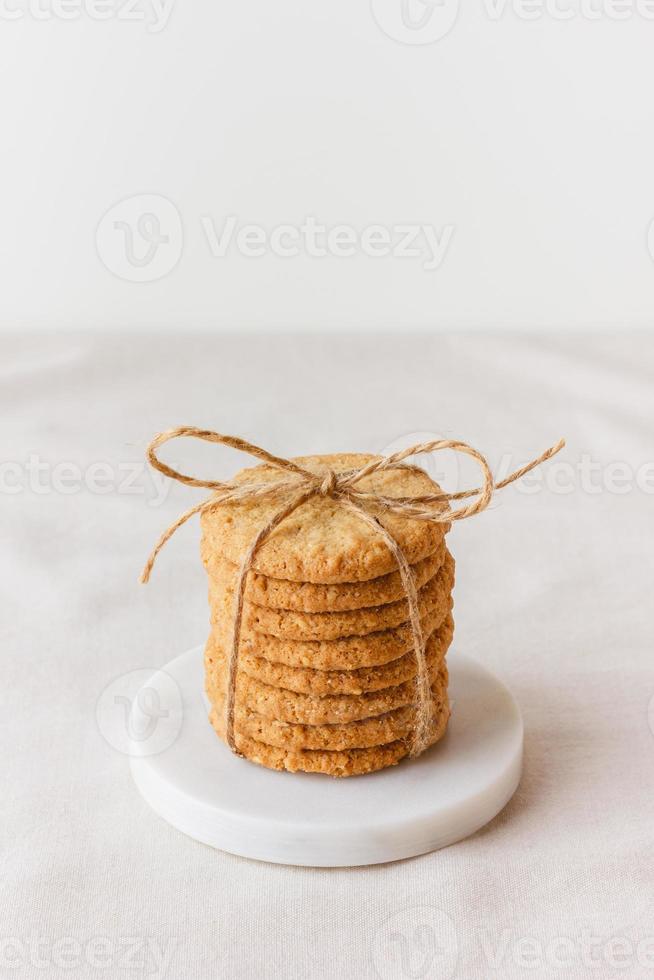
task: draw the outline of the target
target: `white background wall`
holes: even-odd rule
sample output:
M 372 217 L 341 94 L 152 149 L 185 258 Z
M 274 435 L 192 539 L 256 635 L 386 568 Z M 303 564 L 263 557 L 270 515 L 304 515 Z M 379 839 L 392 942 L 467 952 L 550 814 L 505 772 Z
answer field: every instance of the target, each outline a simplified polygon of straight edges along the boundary
M 412 0 L 411 16 L 426 20 L 423 28 L 402 27 L 401 0 L 239 0 L 167 0 L 164 14 L 149 0 L 128 8 L 125 0 L 2 0 L 0 20 L 1 121 L 0 136 L 0 323 L 5 327 L 214 327 L 218 328 L 611 327 L 652 324 L 654 311 L 654 262 L 648 248 L 648 228 L 654 217 L 654 3 L 638 0 L 563 0 L 538 14 L 538 0 L 518 11 L 501 0 L 474 0 L 456 9 L 455 0 L 443 0 L 432 9 Z M 424 269 L 425 257 L 367 256 L 358 244 L 354 256 L 247 256 L 232 246 L 223 258 L 213 256 L 201 220 L 211 219 L 218 234 L 229 215 L 270 232 L 279 223 L 299 227 L 309 215 L 328 226 L 348 224 L 356 233 L 379 224 L 391 237 L 395 224 L 425 224 L 451 236 L 438 269 Z M 148 263 L 148 240 L 134 237 L 136 266 L 125 255 L 126 234 L 149 212 L 166 238 Z M 106 212 L 125 198 L 136 198 L 101 221 Z M 155 226 L 145 218 L 146 239 Z

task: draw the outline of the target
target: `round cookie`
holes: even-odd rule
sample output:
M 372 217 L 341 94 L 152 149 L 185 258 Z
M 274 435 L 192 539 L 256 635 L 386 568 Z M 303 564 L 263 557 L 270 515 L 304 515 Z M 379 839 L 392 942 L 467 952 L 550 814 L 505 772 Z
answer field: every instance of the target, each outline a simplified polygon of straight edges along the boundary
M 369 747 L 386 744 L 411 735 L 415 721 L 415 710 L 413 706 L 407 706 L 385 714 L 342 725 L 311 725 L 293 724 L 264 717 L 244 707 L 237 708 L 235 714 L 235 729 L 244 735 L 273 746 L 286 749 L 323 749 L 334 751 Z M 432 689 L 432 702 L 434 716 L 441 710 L 446 692 L 443 682 L 436 682 Z M 217 701 L 213 706 L 219 714 L 223 709 L 223 701 Z
M 243 608 L 243 623 L 253 631 L 292 640 L 331 640 L 366 634 L 396 627 L 409 619 L 409 611 L 407 599 L 381 606 L 341 612 L 309 613 L 271 609 L 247 603 Z M 454 562 L 448 550 L 440 570 L 418 593 L 420 616 L 425 617 L 438 606 L 441 595 L 451 591 L 454 579 Z M 225 615 L 229 614 L 234 604 L 235 576 L 230 579 L 210 579 L 209 599 L 212 610 L 225 610 Z
M 246 601 L 265 607 L 311 613 L 349 611 L 368 607 L 385 605 L 402 599 L 405 594 L 400 572 L 396 571 L 364 582 L 341 583 L 330 585 L 324 585 L 306 582 L 292 582 L 273 578 L 251 571 L 248 575 L 245 593 Z M 443 539 L 435 552 L 411 567 L 417 589 L 421 588 L 440 570 L 445 554 L 445 543 Z M 231 573 L 235 581 L 237 567 L 209 550 L 204 538 L 202 544 L 202 557 L 209 576 L 216 576 L 220 579 Z M 220 567 L 227 564 L 227 569 Z
M 236 686 L 236 708 L 243 706 L 267 718 L 291 723 L 308 725 L 345 724 L 376 716 L 415 703 L 415 684 L 413 680 L 378 691 L 366 692 L 360 695 L 331 695 L 316 697 L 266 685 L 239 671 Z M 208 698 L 213 703 L 221 700 L 225 691 L 226 671 L 216 669 L 206 672 L 205 687 Z M 435 683 L 447 678 L 447 669 L 444 662 L 435 662 L 430 648 L 430 681 Z
M 273 662 L 242 647 L 239 656 L 239 669 L 256 680 L 268 685 L 315 696 L 321 696 L 339 694 L 354 695 L 395 686 L 413 678 L 416 674 L 416 661 L 414 653 L 410 651 L 387 664 L 375 667 L 364 667 L 352 670 L 322 670 L 305 667 L 295 667 Z M 439 663 L 446 654 L 453 638 L 454 624 L 452 616 L 448 613 L 443 623 L 432 635 L 433 642 L 427 655 Z M 224 668 L 226 657 L 224 645 L 212 635 L 206 645 L 205 662 L 208 671 L 216 664 L 219 670 Z
M 240 652 L 266 658 L 272 662 L 295 667 L 307 667 L 322 670 L 349 670 L 386 664 L 409 652 L 413 646 L 413 636 L 410 624 L 406 623 L 394 629 L 375 632 L 361 637 L 357 636 L 328 641 L 290 641 L 254 632 L 246 628 L 241 632 Z M 421 621 L 424 636 L 428 637 L 443 621 L 452 608 L 452 596 L 444 594 L 439 597 L 439 606 Z M 225 615 L 213 620 L 212 637 L 222 645 L 232 642 L 232 620 Z
M 258 551 L 252 564 L 256 572 L 277 579 L 325 584 L 365 581 L 396 571 L 395 558 L 380 535 L 339 500 L 315 495 L 279 525 Z M 261 497 L 249 500 L 219 503 L 201 513 L 201 521 L 205 551 L 216 553 L 238 566 L 257 535 L 290 498 L 287 492 L 283 497 Z M 417 563 L 437 550 L 450 525 L 408 518 L 367 502 L 365 510 L 379 521 L 398 543 L 410 565 Z M 409 497 L 436 493 L 440 489 L 425 472 L 413 467 L 399 467 L 375 473 L 365 478 L 357 485 L 359 490 L 375 491 L 389 498 Z M 362 454 L 334 454 L 321 456 L 297 457 L 294 462 L 316 474 L 341 473 L 360 468 L 379 457 Z M 264 484 L 286 479 L 290 475 L 266 464 L 239 471 L 233 482 Z M 430 504 L 435 514 L 445 509 L 445 503 Z
M 235 741 L 237 750 L 247 759 L 268 768 L 293 772 L 301 771 L 329 775 L 335 777 L 346 777 L 370 773 L 396 764 L 410 752 L 409 739 L 404 739 L 375 747 L 340 751 L 291 749 L 275 747 L 236 732 Z M 445 735 L 450 714 L 449 702 L 445 693 L 442 710 L 434 720 L 432 733 L 429 742 L 431 746 Z M 224 739 L 224 728 L 222 719 L 214 709 L 210 714 L 210 722 L 220 737 Z

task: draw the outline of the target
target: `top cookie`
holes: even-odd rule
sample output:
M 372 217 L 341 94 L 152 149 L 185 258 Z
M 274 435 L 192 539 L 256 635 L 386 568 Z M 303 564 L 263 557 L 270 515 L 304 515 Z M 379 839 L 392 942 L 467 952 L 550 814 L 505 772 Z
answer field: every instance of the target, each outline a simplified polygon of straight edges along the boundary
M 254 571 L 274 578 L 322 584 L 365 581 L 396 571 L 395 559 L 381 536 L 340 502 L 328 497 L 316 496 L 301 506 L 276 529 L 260 548 L 254 560 Z M 202 513 L 203 553 L 211 551 L 238 565 L 255 537 L 287 500 L 286 496 L 278 499 L 267 498 L 218 504 Z M 370 504 L 365 507 L 399 543 L 410 565 L 420 561 L 438 550 L 449 525 L 411 519 Z M 374 490 L 393 498 L 435 493 L 439 488 L 425 472 L 412 469 L 391 469 L 369 475 L 357 485 L 363 490 Z M 337 473 L 359 468 L 378 457 L 365 454 L 334 454 L 321 456 L 296 457 L 294 462 L 318 475 L 332 470 Z M 271 466 L 264 465 L 241 470 L 233 480 L 238 483 L 270 483 L 286 475 Z

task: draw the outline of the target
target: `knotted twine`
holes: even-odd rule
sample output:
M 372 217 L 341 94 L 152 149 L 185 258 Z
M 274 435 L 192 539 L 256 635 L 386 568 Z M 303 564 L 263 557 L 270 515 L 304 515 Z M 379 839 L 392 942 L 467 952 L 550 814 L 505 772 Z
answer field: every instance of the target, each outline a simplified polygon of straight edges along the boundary
M 158 554 L 173 534 L 192 517 L 224 504 L 272 497 L 280 499 L 281 507 L 257 534 L 244 555 L 238 572 L 234 603 L 232 638 L 228 660 L 225 706 L 225 737 L 230 749 L 238 755 L 234 731 L 237 672 L 246 582 L 260 548 L 278 526 L 312 497 L 331 498 L 354 513 L 385 541 L 396 562 L 407 602 L 413 649 L 416 661 L 416 704 L 410 756 L 420 755 L 429 744 L 433 713 L 430 681 L 417 591 L 412 571 L 402 548 L 376 517 L 367 511 L 366 505 L 415 520 L 444 523 L 466 519 L 488 508 L 494 492 L 516 481 L 560 451 L 566 443 L 563 439 L 527 464 L 496 484 L 485 457 L 466 443 L 455 440 L 434 440 L 414 445 L 385 457 L 379 457 L 359 469 L 317 475 L 288 459 L 278 457 L 243 439 L 193 427 L 179 427 L 156 435 L 148 447 L 147 456 L 151 466 L 167 477 L 189 486 L 213 490 L 212 496 L 186 511 L 161 535 L 149 557 L 140 578 L 141 583 L 147 583 Z M 418 469 L 403 462 L 406 458 L 448 449 L 472 457 L 481 469 L 483 481 L 479 488 L 451 493 L 444 491 L 415 496 L 392 498 L 376 491 L 359 489 L 358 484 L 371 474 L 395 469 Z M 198 439 L 231 447 L 261 460 L 284 474 L 279 480 L 265 484 L 225 482 L 201 479 L 181 473 L 159 460 L 155 451 L 165 443 L 180 437 Z M 448 502 L 465 500 L 473 497 L 477 499 L 453 509 Z

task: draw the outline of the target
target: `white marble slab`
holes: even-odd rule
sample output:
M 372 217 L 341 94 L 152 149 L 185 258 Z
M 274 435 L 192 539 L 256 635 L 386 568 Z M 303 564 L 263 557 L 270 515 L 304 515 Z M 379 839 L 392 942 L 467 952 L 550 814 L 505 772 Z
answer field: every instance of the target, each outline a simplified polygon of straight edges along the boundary
M 454 651 L 448 659 L 453 712 L 447 737 L 419 758 L 367 776 L 344 779 L 271 771 L 232 755 L 210 727 L 203 698 L 202 649 L 198 647 L 174 659 L 146 683 L 142 698 L 134 701 L 134 732 L 151 731 L 148 738 L 137 737 L 133 743 L 132 772 L 141 794 L 159 815 L 190 837 L 237 855 L 281 864 L 332 867 L 377 864 L 426 853 L 461 840 L 487 823 L 504 807 L 516 789 L 521 773 L 523 732 L 520 712 L 509 690 L 478 663 Z M 149 717 L 155 711 L 158 729 L 153 739 Z

